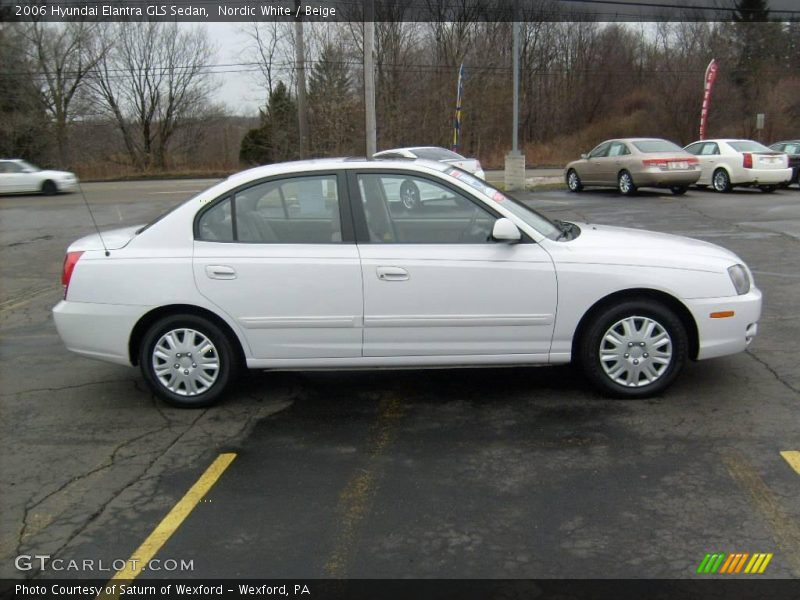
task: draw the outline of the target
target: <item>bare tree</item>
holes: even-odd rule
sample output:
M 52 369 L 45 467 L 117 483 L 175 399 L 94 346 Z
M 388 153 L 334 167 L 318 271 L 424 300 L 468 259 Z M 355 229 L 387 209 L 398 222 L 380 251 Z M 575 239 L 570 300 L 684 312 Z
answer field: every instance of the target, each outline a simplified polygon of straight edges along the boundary
M 209 99 L 211 92 L 208 69 L 216 52 L 203 28 L 184 29 L 175 23 L 144 22 L 117 24 L 107 32 L 115 38 L 113 48 L 99 61 L 92 80 L 95 92 L 116 122 L 131 161 L 139 169 L 166 167 L 170 142 L 177 131 L 200 116 Z
M 292 33 L 288 28 L 288 23 L 276 22 L 267 22 L 251 23 L 242 28 L 242 33 L 249 39 L 244 55 L 248 57 L 255 63 L 258 81 L 266 90 L 268 99 L 272 94 L 278 81 L 287 77 L 287 73 L 291 72 L 293 40 Z
M 23 31 L 28 44 L 29 59 L 36 70 L 34 78 L 41 90 L 41 98 L 45 108 L 52 118 L 59 161 L 64 166 L 70 161 L 67 145 L 68 137 L 68 127 L 73 117 L 73 106 L 78 93 L 89 74 L 108 49 L 98 38 L 98 24 L 79 22 L 61 24 L 44 24 L 36 21 L 27 25 Z

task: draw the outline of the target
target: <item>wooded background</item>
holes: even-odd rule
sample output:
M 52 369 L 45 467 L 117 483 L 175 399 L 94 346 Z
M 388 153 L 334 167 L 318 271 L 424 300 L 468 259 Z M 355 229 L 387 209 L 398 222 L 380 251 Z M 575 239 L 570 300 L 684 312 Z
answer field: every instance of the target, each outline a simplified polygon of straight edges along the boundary
M 39 165 L 73 169 L 84 177 L 111 177 L 151 173 L 223 173 L 253 164 L 300 158 L 297 97 L 298 75 L 293 24 L 280 23 L 241 24 L 250 46 L 241 64 L 225 66 L 239 77 L 257 77 L 265 100 L 259 115 L 237 116 L 214 99 L 219 49 L 201 26 L 149 22 L 135 23 L 0 24 L 0 156 L 26 158 Z M 656 136 L 686 144 L 697 139 L 705 67 L 715 57 L 720 67 L 710 114 L 708 135 L 752 138 L 767 142 L 800 137 L 800 23 L 763 22 L 768 7 L 763 0 L 741 0 L 742 9 L 730 22 L 624 23 L 560 22 L 540 19 L 533 13 L 522 15 L 520 141 L 529 165 L 562 165 L 606 138 L 620 136 Z M 458 67 L 465 64 L 461 151 L 488 166 L 501 166 L 511 143 L 511 22 L 477 22 L 467 9 L 448 22 L 403 22 L 403 8 L 398 3 L 393 14 L 376 15 L 376 89 L 378 149 L 409 145 L 451 145 Z M 305 23 L 304 28 L 309 156 L 364 155 L 363 23 Z M 766 114 L 766 129 L 756 132 L 756 113 Z

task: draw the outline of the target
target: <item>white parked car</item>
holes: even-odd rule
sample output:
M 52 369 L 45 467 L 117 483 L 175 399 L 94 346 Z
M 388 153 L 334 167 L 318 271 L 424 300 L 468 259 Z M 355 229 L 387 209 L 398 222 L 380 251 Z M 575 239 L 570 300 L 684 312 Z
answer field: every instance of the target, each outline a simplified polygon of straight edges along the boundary
M 478 159 L 470 159 L 450 150 L 440 147 L 424 146 L 420 147 L 397 148 L 381 151 L 372 156 L 377 159 L 422 159 L 440 162 L 462 169 L 481 179 L 485 179 L 485 173 Z M 392 194 L 409 210 L 416 210 L 422 208 L 428 201 L 438 199 L 429 188 L 420 188 L 409 182 L 398 182 L 399 187 L 396 194 Z
M 756 141 L 735 139 L 715 139 L 694 142 L 685 148 L 686 151 L 697 156 L 703 173 L 697 183 L 698 187 L 712 186 L 716 192 L 729 192 L 736 186 L 756 186 L 765 192 L 773 192 L 780 186 L 790 181 L 793 173 L 789 165 L 788 154 L 774 151 Z
M 706 359 L 743 351 L 756 334 L 762 298 L 741 258 L 719 246 L 682 237 L 603 225 L 552 221 L 461 169 L 430 161 L 328 159 L 269 165 L 236 174 L 146 225 L 86 236 L 68 247 L 63 269 L 64 299 L 53 309 L 56 326 L 67 347 L 80 355 L 126 365 L 138 365 L 155 394 L 178 406 L 205 406 L 219 398 L 240 366 L 252 369 L 329 369 L 495 365 L 543 365 L 576 362 L 600 391 L 612 396 L 642 398 L 665 390 L 689 359 Z M 398 177 L 438 189 L 437 209 L 411 214 L 388 200 L 386 191 Z
M 17 159 L 0 159 L 0 193 L 40 193 L 50 195 L 62 192 L 72 192 L 76 190 L 78 182 L 76 175 L 70 172 L 51 170 L 43 170 L 23 160 Z

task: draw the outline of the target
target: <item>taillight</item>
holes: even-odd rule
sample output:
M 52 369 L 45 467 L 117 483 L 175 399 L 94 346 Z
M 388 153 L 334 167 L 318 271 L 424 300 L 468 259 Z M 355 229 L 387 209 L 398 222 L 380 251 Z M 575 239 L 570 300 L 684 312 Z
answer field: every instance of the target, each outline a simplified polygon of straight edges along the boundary
M 753 166 L 753 155 L 750 153 L 743 153 L 743 167 L 746 168 L 752 168 Z
M 75 266 L 82 255 L 84 251 L 76 251 L 74 252 L 68 252 L 65 257 L 63 265 L 63 269 L 61 282 L 64 287 L 64 299 L 66 299 L 69 285 Z

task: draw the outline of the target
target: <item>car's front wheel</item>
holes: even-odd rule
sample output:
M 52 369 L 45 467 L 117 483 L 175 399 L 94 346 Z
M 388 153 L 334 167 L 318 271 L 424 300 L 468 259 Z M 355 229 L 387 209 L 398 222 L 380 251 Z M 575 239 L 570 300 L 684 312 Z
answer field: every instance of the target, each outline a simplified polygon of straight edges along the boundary
M 47 195 L 54 195 L 58 193 L 58 188 L 56 184 L 51 180 L 47 180 L 42 183 L 41 190 L 42 194 Z
M 670 189 L 671 193 L 676 196 L 683 195 L 688 191 L 688 186 L 671 186 Z
M 618 189 L 623 195 L 632 196 L 636 194 L 638 190 L 631 175 L 627 170 L 622 170 L 618 176 Z
M 580 178 L 578 174 L 574 169 L 570 169 L 567 175 L 566 182 L 569 190 L 575 193 L 579 192 L 583 190 L 583 185 Z
M 625 301 L 608 307 L 600 312 L 589 325 L 580 341 L 578 359 L 587 378 L 604 394 L 613 397 L 634 399 L 649 397 L 662 391 L 668 387 L 686 363 L 688 355 L 688 338 L 684 325 L 674 312 L 661 303 L 647 299 Z
M 220 328 L 205 318 L 193 315 L 174 315 L 163 318 L 152 325 L 144 335 L 140 349 L 139 362 L 144 377 L 155 394 L 173 406 L 185 408 L 206 407 L 217 401 L 228 386 L 235 366 L 236 356 L 229 340 Z

